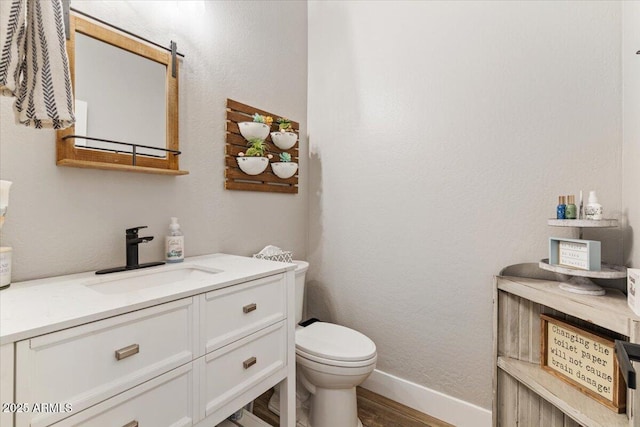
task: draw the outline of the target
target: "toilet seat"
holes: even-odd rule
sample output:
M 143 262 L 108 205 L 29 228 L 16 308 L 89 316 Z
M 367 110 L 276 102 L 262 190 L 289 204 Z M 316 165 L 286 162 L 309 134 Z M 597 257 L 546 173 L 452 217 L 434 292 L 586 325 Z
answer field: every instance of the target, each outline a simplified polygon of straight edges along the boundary
M 295 338 L 297 355 L 309 360 L 328 365 L 343 367 L 361 367 L 370 365 L 375 363 L 377 358 L 375 343 L 362 333 L 343 326 L 325 322 L 316 322 L 306 327 L 297 329 Z

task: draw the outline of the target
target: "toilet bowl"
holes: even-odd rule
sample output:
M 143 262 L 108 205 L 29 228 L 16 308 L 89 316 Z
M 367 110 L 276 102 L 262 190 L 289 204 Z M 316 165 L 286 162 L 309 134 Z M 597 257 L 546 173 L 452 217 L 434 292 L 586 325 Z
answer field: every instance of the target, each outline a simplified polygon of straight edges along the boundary
M 376 347 L 372 340 L 363 334 L 347 327 L 325 322 L 315 322 L 305 327 L 298 326 L 295 335 L 296 346 L 297 398 L 297 424 L 301 427 L 362 427 L 357 415 L 356 387 L 364 381 L 375 368 L 377 359 Z M 296 324 L 302 320 L 303 298 L 306 272 L 309 264 L 303 261 L 293 261 L 299 266 L 296 270 Z M 278 413 L 279 401 L 278 393 L 274 393 L 268 407 L 274 412 Z

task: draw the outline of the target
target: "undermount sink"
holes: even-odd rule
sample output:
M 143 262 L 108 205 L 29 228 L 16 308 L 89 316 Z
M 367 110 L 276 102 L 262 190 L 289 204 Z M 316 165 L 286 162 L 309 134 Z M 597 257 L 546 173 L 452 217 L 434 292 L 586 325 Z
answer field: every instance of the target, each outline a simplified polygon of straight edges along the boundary
M 201 266 L 189 265 L 183 265 L 176 267 L 162 267 L 158 270 L 154 269 L 150 270 L 138 270 L 131 272 L 115 273 L 111 276 L 92 279 L 84 285 L 95 291 L 105 294 L 118 294 L 141 290 L 181 282 L 197 282 L 205 280 L 220 272 L 219 270 Z

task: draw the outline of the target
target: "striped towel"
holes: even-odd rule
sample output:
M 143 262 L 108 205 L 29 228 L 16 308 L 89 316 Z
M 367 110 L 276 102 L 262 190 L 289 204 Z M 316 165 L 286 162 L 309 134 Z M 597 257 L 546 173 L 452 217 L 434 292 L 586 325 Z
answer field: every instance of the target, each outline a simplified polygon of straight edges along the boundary
M 73 110 L 73 98 L 66 46 L 61 0 L 0 0 L 0 44 L 2 51 L 0 62 L 0 91 L 2 95 L 15 97 L 14 109 L 17 122 L 30 127 L 62 129 L 71 126 L 75 121 Z

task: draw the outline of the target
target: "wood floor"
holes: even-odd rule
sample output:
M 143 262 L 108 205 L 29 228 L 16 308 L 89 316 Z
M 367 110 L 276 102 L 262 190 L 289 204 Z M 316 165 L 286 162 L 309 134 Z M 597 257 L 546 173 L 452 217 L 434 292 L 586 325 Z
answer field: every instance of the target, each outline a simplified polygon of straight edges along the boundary
M 359 417 L 365 427 L 453 427 L 452 425 L 439 420 L 367 390 L 359 387 L 357 390 L 358 410 Z M 253 413 L 272 426 L 279 426 L 279 417 L 268 410 L 268 402 L 273 392 L 271 390 L 260 396 L 254 403 Z

